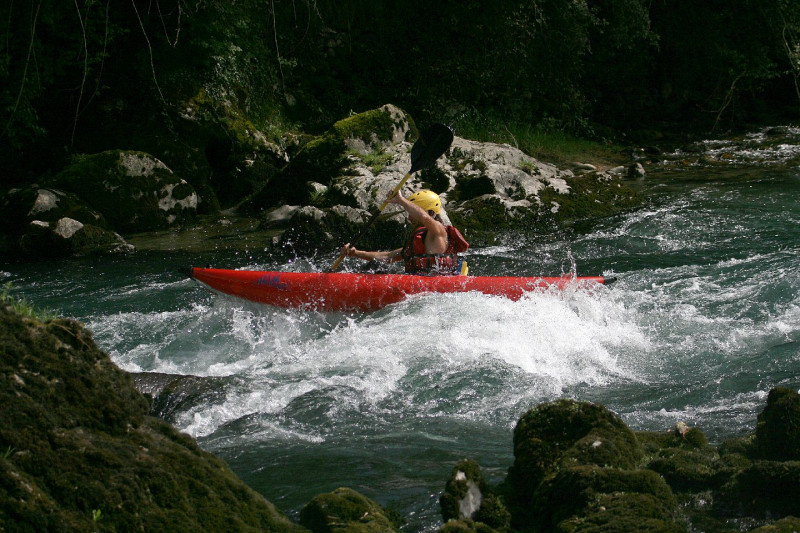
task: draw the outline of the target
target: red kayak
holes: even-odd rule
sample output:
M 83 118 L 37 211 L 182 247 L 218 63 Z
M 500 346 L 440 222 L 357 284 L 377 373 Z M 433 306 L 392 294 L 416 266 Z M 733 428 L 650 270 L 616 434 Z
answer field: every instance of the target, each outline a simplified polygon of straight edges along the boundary
M 192 275 L 194 279 L 216 291 L 252 301 L 281 307 L 302 308 L 323 311 L 365 311 L 376 310 L 415 294 L 464 292 L 475 291 L 517 300 L 527 292 L 552 286 L 561 289 L 571 284 L 607 284 L 615 279 L 598 276 L 574 277 L 492 277 L 470 276 L 425 276 L 402 274 L 314 273 L 232 270 L 204 268 L 192 268 Z

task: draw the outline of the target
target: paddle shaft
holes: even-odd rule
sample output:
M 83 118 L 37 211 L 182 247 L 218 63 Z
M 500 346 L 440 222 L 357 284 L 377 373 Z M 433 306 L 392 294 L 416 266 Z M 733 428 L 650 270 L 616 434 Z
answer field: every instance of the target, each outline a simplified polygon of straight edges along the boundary
M 393 190 L 389 197 L 383 202 L 376 213 L 375 212 L 356 237 L 351 241 L 350 246 L 355 246 L 361 239 L 388 204 L 390 199 L 397 195 L 401 189 L 411 176 L 414 170 L 408 172 Z M 346 256 L 346 252 L 343 250 L 331 268 L 332 273 L 336 271 Z

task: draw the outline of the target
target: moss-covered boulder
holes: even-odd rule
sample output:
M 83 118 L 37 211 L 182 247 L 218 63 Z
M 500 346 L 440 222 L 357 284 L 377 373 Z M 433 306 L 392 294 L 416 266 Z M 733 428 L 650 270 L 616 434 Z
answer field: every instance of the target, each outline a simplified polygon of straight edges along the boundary
M 800 518 L 791 516 L 793 517 L 787 517 L 770 524 L 752 530 L 751 533 L 795 533 L 800 531 Z
M 310 206 L 297 209 L 290 218 L 289 226 L 277 240 L 279 246 L 286 251 L 298 255 L 312 255 L 335 252 L 350 239 L 361 233 L 365 221 L 372 216 L 367 210 L 338 205 L 333 207 L 322 209 Z M 366 249 L 391 249 L 399 247 L 405 239 L 406 227 L 404 219 L 396 217 L 379 217 L 369 232 L 367 232 L 359 242 L 359 247 Z
M 484 523 L 461 518 L 460 520 L 450 520 L 443 525 L 439 530 L 439 533 L 498 533 L 498 531 L 505 531 L 495 529 Z
M 464 231 L 477 233 L 479 238 L 486 239 L 482 233 L 488 228 L 501 229 L 505 227 L 545 227 L 553 223 L 564 224 L 575 220 L 604 217 L 640 205 L 643 198 L 623 182 L 621 174 L 610 171 L 576 175 L 573 171 L 542 162 L 511 146 L 476 142 L 457 137 L 442 167 L 450 182 L 430 183 L 439 192 L 444 193 L 451 216 Z
M 198 405 L 205 401 L 212 402 L 225 396 L 227 390 L 226 385 L 230 383 L 230 378 L 223 377 L 184 375 L 150 372 L 130 373 L 134 383 L 138 391 L 150 398 L 151 408 L 150 413 L 169 422 L 176 422 L 175 418 L 178 413 L 186 412 L 190 407 Z
M 366 161 L 365 168 L 372 168 L 369 163 L 381 158 L 381 154 L 389 153 L 408 142 L 416 139 L 418 132 L 412 119 L 397 107 L 387 104 L 380 108 L 361 113 L 338 121 L 327 132 L 306 142 L 287 167 L 277 175 L 257 194 L 241 207 L 247 212 L 255 212 L 284 203 L 308 205 L 318 200 L 315 183 L 330 187 L 337 179 L 355 174 L 352 168 L 357 161 Z M 382 160 L 386 162 L 395 158 L 390 156 Z M 327 206 L 336 205 L 332 201 Z M 354 205 L 348 201 L 344 205 Z
M 770 391 L 765 409 L 758 416 L 755 434 L 756 438 L 755 443 L 758 456 L 764 459 L 783 461 L 790 460 L 800 460 L 800 394 L 795 390 L 784 388 L 775 388 Z
M 476 523 L 484 524 L 490 528 L 502 530 L 508 528 L 510 524 L 510 514 L 500 499 L 491 489 L 483 477 L 480 467 L 475 461 L 464 459 L 454 467 L 451 476 L 440 499 L 440 504 L 444 521 L 468 521 L 473 528 Z
M 121 236 L 108 229 L 108 224 L 104 216 L 92 208 L 75 195 L 53 188 L 32 186 L 9 191 L 0 202 L 0 217 L 4 222 L 2 229 L 7 244 L 6 255 L 22 259 L 39 258 L 51 259 L 75 255 L 110 252 L 129 251 L 133 249 Z
M 515 461 L 509 472 L 509 479 L 521 504 L 527 505 L 542 480 L 554 469 L 579 465 L 595 465 L 622 468 L 635 468 L 643 456 L 643 451 L 634 434 L 617 415 L 600 405 L 563 399 L 537 406 L 523 415 L 515 427 L 513 440 Z
M 737 474 L 732 480 L 722 488 L 715 504 L 716 512 L 731 516 L 748 516 L 760 519 L 768 518 L 772 519 L 790 516 L 800 516 L 800 461 L 764 461 L 757 461 Z
M 647 468 L 661 475 L 675 492 L 697 492 L 719 488 L 736 473 L 739 464 L 732 457 L 722 458 L 717 448 L 708 444 L 707 440 L 702 430 L 679 423 L 669 432 L 636 432 L 637 438 L 644 448 L 647 458 L 645 462 Z
M 399 524 L 393 522 L 387 515 L 386 511 L 377 503 L 349 488 L 339 488 L 330 493 L 318 495 L 301 510 L 300 517 L 300 523 L 315 533 L 333 533 L 337 532 L 368 533 L 387 533 L 399 531 Z
M 0 217 L 3 221 L 2 230 L 7 233 L 19 235 L 23 233 L 31 222 L 38 220 L 53 224 L 62 218 L 67 217 L 78 221 L 84 224 L 90 224 L 102 228 L 109 228 L 108 224 L 104 216 L 75 195 L 56 189 L 34 185 L 9 191 L 0 201 Z
M 184 180 L 174 175 L 170 169 L 159 160 L 145 153 L 115 150 L 81 157 L 49 181 L 51 186 L 73 193 L 103 215 L 113 229 L 120 232 L 134 232 L 161 229 L 194 216 L 197 209 L 197 195 L 192 187 Z
M 48 259 L 104 253 L 130 252 L 134 250 L 133 246 L 129 244 L 117 233 L 89 224 L 84 224 L 74 219 L 67 217 L 63 217 L 52 223 L 36 220 L 31 223 L 23 235 L 18 238 L 16 249 L 22 259 Z
M 192 438 L 179 433 L 165 422 L 148 416 L 149 403 L 134 387 L 129 375 L 118 369 L 93 341 L 90 333 L 77 322 L 57 319 L 42 321 L 17 314 L 8 305 L 0 305 L 0 402 L 5 407 L 0 410 L 0 529 L 11 531 L 295 531 L 300 529 L 236 477 L 224 462 L 199 448 Z
M 677 501 L 669 487 L 660 476 L 649 470 L 626 470 L 589 465 L 562 469 L 547 477 L 536 492 L 531 511 L 532 521 L 517 524 L 523 528 L 532 526 L 538 531 L 646 531 L 679 532 L 685 529 L 677 523 L 678 511 Z

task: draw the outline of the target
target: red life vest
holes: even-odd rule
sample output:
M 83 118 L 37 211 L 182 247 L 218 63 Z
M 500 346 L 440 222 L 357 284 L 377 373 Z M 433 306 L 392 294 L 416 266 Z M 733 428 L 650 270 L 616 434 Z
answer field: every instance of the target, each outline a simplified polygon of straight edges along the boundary
M 405 263 L 406 273 L 423 274 L 455 275 L 460 273 L 459 258 L 457 254 L 467 250 L 469 245 L 457 228 L 450 226 L 446 226 L 448 241 L 444 254 L 427 254 L 425 246 L 425 237 L 428 230 L 422 226 L 412 232 L 403 249 L 402 255 Z

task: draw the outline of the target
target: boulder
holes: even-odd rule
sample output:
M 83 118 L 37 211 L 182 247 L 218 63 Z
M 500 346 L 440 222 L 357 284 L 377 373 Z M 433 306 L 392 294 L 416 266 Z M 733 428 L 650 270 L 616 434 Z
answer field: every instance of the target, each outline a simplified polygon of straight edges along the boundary
M 377 503 L 349 488 L 339 488 L 330 493 L 318 495 L 300 511 L 300 524 L 315 533 L 359 532 L 366 533 L 393 533 L 399 531 L 399 524 L 393 522 L 387 515 L 386 511 Z
M 0 204 L 0 216 L 4 221 L 4 228 L 8 256 L 26 259 L 36 258 L 51 259 L 77 255 L 112 252 L 126 252 L 134 250 L 120 235 L 110 230 L 105 217 L 73 194 L 56 189 L 34 185 L 9 191 Z
M 109 226 L 104 216 L 75 195 L 55 188 L 43 187 L 35 184 L 27 187 L 9 190 L 0 203 L 0 217 L 4 221 L 3 230 L 7 234 L 20 235 L 26 231 L 29 224 L 35 220 L 54 224 L 60 219 L 66 217 L 76 220 L 84 224 L 90 224 L 107 230 Z
M 442 196 L 446 219 L 456 225 L 475 246 L 494 243 L 496 232 L 507 228 L 550 229 L 554 222 L 560 224 L 606 216 L 640 205 L 644 199 L 624 182 L 625 167 L 602 171 L 591 165 L 580 165 L 580 174 L 542 162 L 509 145 L 478 142 L 455 137 L 449 150 L 436 163 L 413 174 L 400 192 L 406 196 L 422 188 L 430 189 Z M 360 221 L 354 220 L 356 226 L 365 224 L 411 168 L 411 149 L 419 134 L 412 119 L 394 105 L 388 105 L 343 119 L 322 135 L 307 141 L 288 165 L 271 179 L 263 189 L 238 207 L 245 214 L 265 214 L 264 227 L 275 227 L 280 207 L 286 205 L 313 207 L 325 212 L 340 205 L 361 210 Z M 292 235 L 276 240 L 280 246 L 289 244 L 297 254 L 335 247 L 350 239 L 349 234 L 339 233 L 320 218 L 323 228 L 309 227 L 310 235 L 300 235 L 301 229 L 292 226 Z M 401 215 L 395 220 L 405 220 L 405 213 L 392 204 L 385 208 L 386 217 Z M 400 246 L 405 239 L 402 235 L 398 240 L 383 239 L 389 249 Z M 359 243 L 366 249 L 373 248 L 373 244 Z M 302 248 L 296 243 L 309 243 Z
M 563 399 L 537 406 L 523 415 L 515 427 L 513 440 L 515 461 L 509 472 L 510 481 L 522 502 L 529 501 L 539 484 L 552 471 L 566 466 L 583 465 L 595 465 L 622 468 L 635 468 L 645 453 L 634 434 L 617 415 L 600 405 Z
M 447 483 L 444 492 L 440 498 L 440 504 L 444 521 L 464 521 L 474 527 L 476 522 L 482 524 L 489 528 L 503 530 L 509 527 L 511 517 L 501 500 L 493 492 L 483 477 L 479 465 L 474 461 L 466 459 L 459 462 L 454 468 L 450 479 Z
M 90 224 L 84 224 L 74 219 L 64 217 L 59 219 L 53 224 L 39 220 L 32 221 L 24 234 L 19 238 L 17 248 L 23 258 L 33 258 L 52 259 L 73 256 L 89 255 L 99 253 L 109 253 L 132 252 L 135 248 L 126 242 L 119 234 Z
M 715 509 L 718 513 L 730 516 L 747 516 L 762 520 L 793 516 L 800 516 L 800 461 L 773 461 L 759 460 L 740 471 L 732 480 L 721 489 L 715 502 Z
M 650 470 L 632 470 L 602 467 L 595 465 L 580 465 L 559 470 L 548 476 L 536 492 L 531 513 L 532 521 L 517 524 L 524 529 L 533 525 L 537 531 L 638 531 L 680 533 L 686 530 L 677 520 L 678 503 L 669 487 L 660 476 Z
M 362 173 L 353 171 L 354 165 L 364 171 L 364 177 L 372 176 L 385 166 L 376 162 L 391 163 L 399 153 L 408 151 L 407 142 L 415 140 L 418 133 L 413 121 L 400 109 L 390 104 L 337 121 L 330 130 L 306 143 L 292 160 L 289 165 L 267 183 L 261 191 L 240 207 L 243 211 L 253 213 L 285 203 L 308 205 L 313 202 L 320 204 L 319 192 L 329 197 L 321 204 L 326 207 L 341 203 L 355 207 L 368 207 L 364 203 L 360 204 L 334 186 L 338 180 L 347 181 L 348 177 L 357 177 Z M 364 190 L 360 180 L 353 184 L 360 191 Z M 313 185 L 308 184 L 319 184 L 326 189 Z
M 184 180 L 174 175 L 170 169 L 159 160 L 145 153 L 115 150 L 81 157 L 49 181 L 49 185 L 75 194 L 104 216 L 113 229 L 120 232 L 135 232 L 161 229 L 195 216 L 197 208 L 197 195 L 192 187 Z
M 149 416 L 149 402 L 135 388 L 129 375 L 118 368 L 95 344 L 90 333 L 76 322 L 62 319 L 41 320 L 20 315 L 3 302 L 0 311 L 0 403 L 11 408 L 0 409 L 0 530 L 6 525 L 17 531 L 303 531 L 234 475 L 225 462 L 200 449 L 195 441 L 163 421 Z
M 782 461 L 791 460 L 800 460 L 800 395 L 797 391 L 786 388 L 775 388 L 770 391 L 765 409 L 758 416 L 755 434 L 755 444 L 758 457 L 765 459 Z

